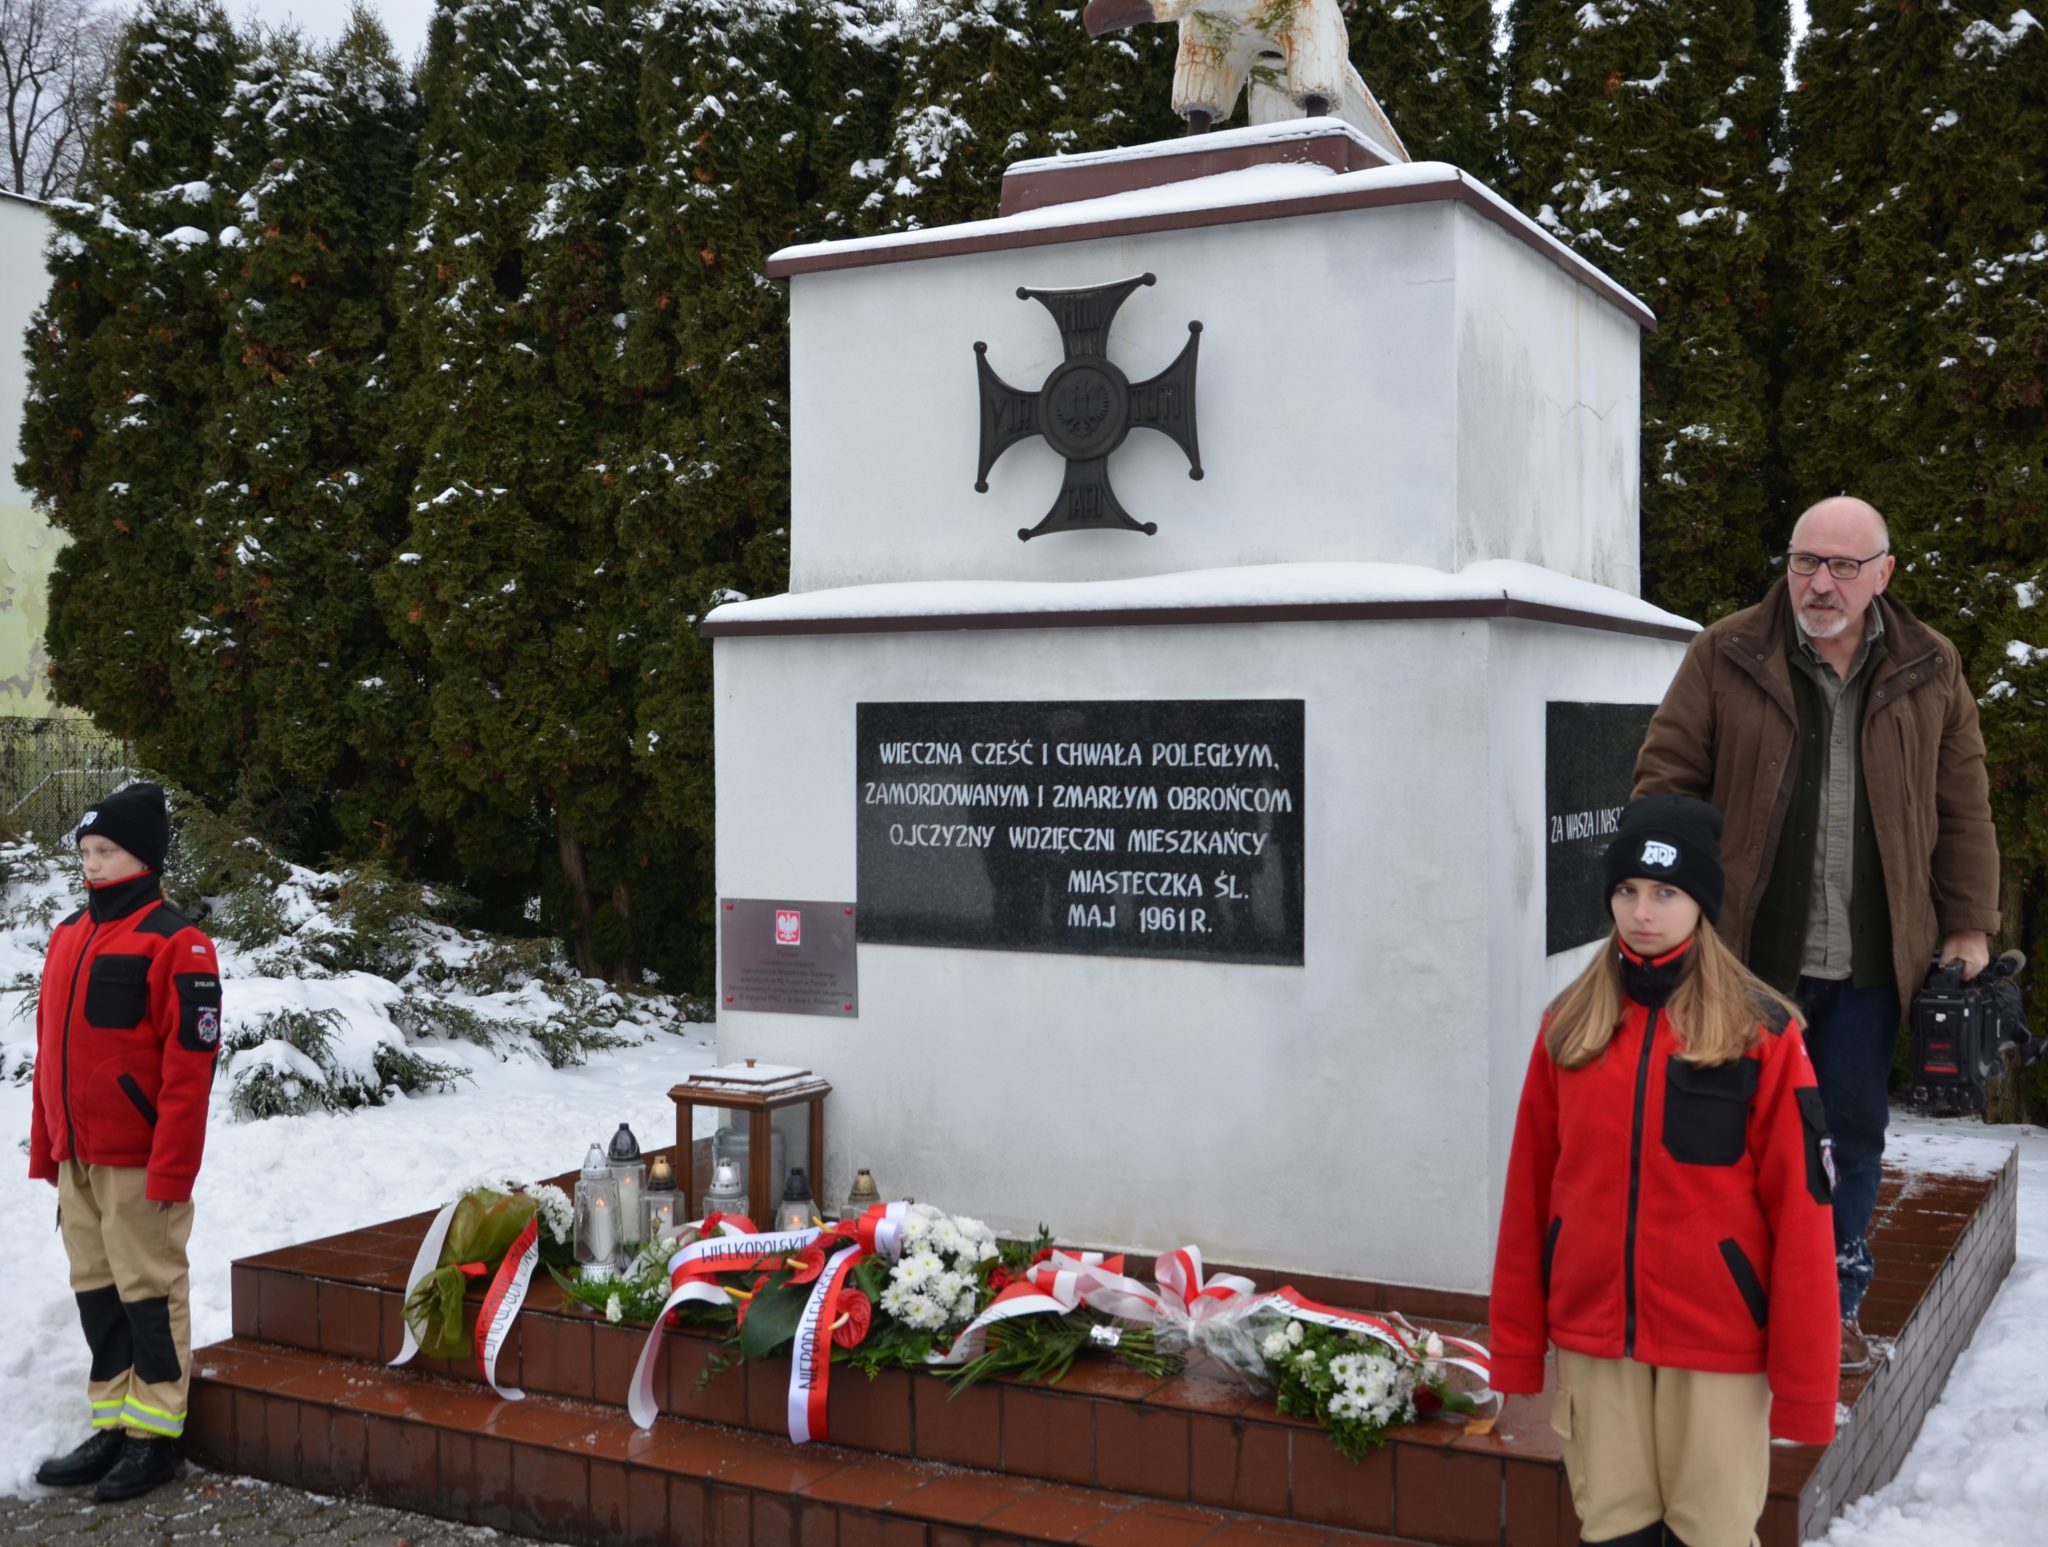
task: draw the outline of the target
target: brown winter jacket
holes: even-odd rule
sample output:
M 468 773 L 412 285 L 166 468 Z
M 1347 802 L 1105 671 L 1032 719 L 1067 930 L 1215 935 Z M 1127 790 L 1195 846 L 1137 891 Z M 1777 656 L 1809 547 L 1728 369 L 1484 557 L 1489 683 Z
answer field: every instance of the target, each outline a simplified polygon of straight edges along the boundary
M 1924 978 L 1934 950 L 1950 932 L 1998 930 L 1999 866 L 1977 710 L 1952 643 L 1887 596 L 1879 596 L 1887 645 L 1869 689 L 1860 741 L 1861 763 L 1889 904 L 1894 969 L 1903 1010 Z M 1748 960 L 1750 928 L 1776 855 L 1795 780 L 1799 725 L 1785 643 L 1789 594 L 1782 578 L 1759 604 L 1725 618 L 1696 636 L 1652 721 L 1636 764 L 1633 797 L 1670 792 L 1707 800 L 1723 813 L 1726 893 L 1718 928 L 1732 949 Z

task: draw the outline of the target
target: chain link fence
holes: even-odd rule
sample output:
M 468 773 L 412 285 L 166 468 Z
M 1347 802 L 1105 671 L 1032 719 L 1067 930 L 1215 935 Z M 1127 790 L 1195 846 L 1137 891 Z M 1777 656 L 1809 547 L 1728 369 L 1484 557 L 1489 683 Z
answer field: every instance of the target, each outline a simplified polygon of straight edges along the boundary
M 47 842 L 60 840 L 72 827 L 88 802 L 135 772 L 131 745 L 102 731 L 82 717 L 37 718 L 0 715 L 0 834 L 37 837 Z

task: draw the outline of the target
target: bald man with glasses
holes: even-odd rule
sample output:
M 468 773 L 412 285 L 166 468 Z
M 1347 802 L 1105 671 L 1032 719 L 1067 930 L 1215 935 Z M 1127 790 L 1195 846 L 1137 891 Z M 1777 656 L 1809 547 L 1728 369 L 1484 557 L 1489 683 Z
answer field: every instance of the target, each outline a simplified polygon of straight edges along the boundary
M 1999 928 L 1999 868 L 1976 705 L 1952 643 L 1885 594 L 1896 565 L 1883 516 L 1867 502 L 1846 496 L 1822 500 L 1798 518 L 1785 558 L 1786 574 L 1757 605 L 1717 622 L 1696 637 L 1654 718 L 1636 764 L 1633 797 L 1671 793 L 1709 800 L 1725 817 L 1726 895 L 1718 927 L 1754 972 L 1801 1004 L 1833 1146 L 1833 1195 L 1845 1371 L 1868 1368 L 1871 1356 L 1857 1316 L 1874 1271 L 1866 1234 L 1875 1206 L 1888 1112 L 1888 1077 L 1904 1010 L 1937 953 L 1972 977 L 1989 962 L 1989 937 Z

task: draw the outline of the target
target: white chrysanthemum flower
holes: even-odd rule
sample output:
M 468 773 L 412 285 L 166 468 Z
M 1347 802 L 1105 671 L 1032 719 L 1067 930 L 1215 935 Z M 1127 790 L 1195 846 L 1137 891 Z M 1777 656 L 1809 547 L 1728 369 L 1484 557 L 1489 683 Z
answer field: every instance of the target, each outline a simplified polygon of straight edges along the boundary
M 1289 1349 L 1284 1329 L 1276 1329 L 1265 1336 L 1260 1345 L 1262 1354 L 1269 1360 L 1277 1360 L 1283 1357 Z
M 567 1194 L 560 1188 L 550 1184 L 541 1184 L 530 1189 L 543 1230 L 549 1237 L 558 1242 L 567 1243 L 572 1239 L 574 1215 L 573 1205 Z
M 620 1296 L 615 1293 L 608 1297 L 604 1312 L 607 1323 L 618 1324 L 623 1320 L 623 1310 Z

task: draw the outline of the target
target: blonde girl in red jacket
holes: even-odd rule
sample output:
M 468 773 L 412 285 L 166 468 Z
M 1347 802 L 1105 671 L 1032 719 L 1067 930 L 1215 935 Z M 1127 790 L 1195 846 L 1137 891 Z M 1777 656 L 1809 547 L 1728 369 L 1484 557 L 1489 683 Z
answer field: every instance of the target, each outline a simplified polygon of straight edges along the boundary
M 1493 1385 L 1505 1394 L 1540 1392 L 1547 1348 L 1558 1349 L 1554 1416 L 1585 1543 L 1643 1547 L 1750 1547 L 1765 1500 L 1771 1437 L 1824 1445 L 1834 1436 L 1838 1373 L 1831 1155 L 1815 1077 L 1793 1007 L 1746 971 L 1712 928 L 1723 893 L 1719 813 L 1700 800 L 1656 795 L 1627 806 L 1604 864 L 1615 930 L 1598 956 L 1549 1008 L 1531 1058 L 1516 1124 L 1491 1290 Z

